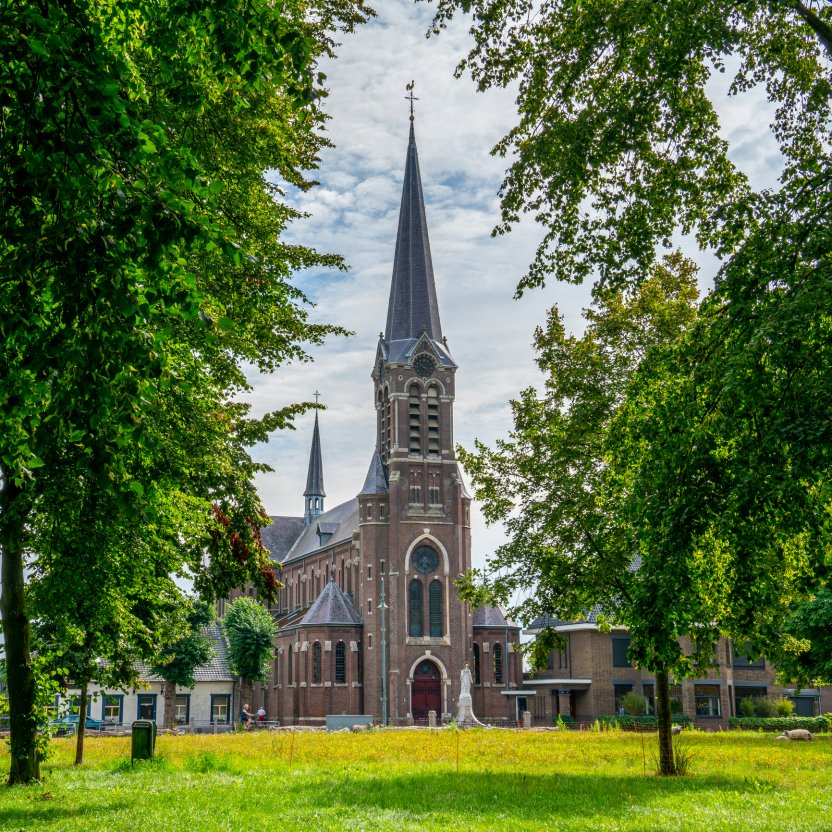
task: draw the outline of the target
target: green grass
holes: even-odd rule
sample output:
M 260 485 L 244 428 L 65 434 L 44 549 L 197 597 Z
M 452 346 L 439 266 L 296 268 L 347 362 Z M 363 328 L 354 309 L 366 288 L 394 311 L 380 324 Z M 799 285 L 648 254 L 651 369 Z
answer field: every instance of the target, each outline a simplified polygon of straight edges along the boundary
M 688 734 L 682 738 L 693 759 L 691 776 L 665 779 L 654 776 L 655 735 L 641 735 L 622 733 L 523 733 L 475 730 L 464 732 L 377 732 L 366 735 L 292 735 L 262 733 L 243 735 L 158 737 L 156 761 L 129 766 L 129 738 L 89 738 L 85 766 L 73 767 L 73 741 L 55 739 L 53 753 L 44 765 L 45 784 L 33 787 L 0 788 L 0 830 L 151 832 L 341 830 L 577 830 L 706 830 L 805 831 L 832 830 L 832 735 L 823 735 L 808 743 L 787 743 L 761 733 Z M 0 767 L 8 769 L 7 749 L 0 752 Z

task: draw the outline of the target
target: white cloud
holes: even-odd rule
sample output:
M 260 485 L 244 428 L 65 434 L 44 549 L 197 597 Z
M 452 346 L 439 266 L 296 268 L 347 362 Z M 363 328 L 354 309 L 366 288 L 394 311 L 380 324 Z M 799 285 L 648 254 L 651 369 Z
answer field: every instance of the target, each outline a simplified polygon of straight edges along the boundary
M 254 379 L 252 401 L 258 413 L 307 399 L 318 389 L 328 410 L 320 416 L 327 506 L 352 498 L 362 485 L 376 437 L 371 375 L 378 333 L 384 329 L 409 124 L 404 84 L 416 79 L 416 134 L 443 330 L 459 367 L 455 417 L 456 441 L 470 447 L 475 436 L 489 443 L 510 430 L 509 399 L 539 380 L 530 344 L 534 327 L 544 322 L 547 308 L 557 302 L 571 330 L 581 329 L 580 309 L 588 303 L 589 287 L 552 285 L 513 301 L 514 290 L 532 257 L 542 231 L 525 221 L 506 237 L 489 236 L 499 217 L 498 193 L 506 162 L 490 155 L 490 150 L 514 122 L 513 90 L 477 94 L 469 79 L 454 80 L 453 69 L 468 47 L 466 27 L 458 23 L 437 38 L 425 39 L 433 7 L 404 0 L 383 0 L 376 20 L 345 39 L 338 58 L 324 66 L 330 88 L 328 133 L 336 148 L 324 152 L 317 177 L 322 187 L 296 197 L 296 204 L 311 217 L 292 228 L 292 239 L 344 255 L 351 268 L 350 273 L 303 274 L 296 280 L 317 306 L 312 318 L 339 324 L 356 333 L 352 339 L 335 339 L 311 353 L 315 362 L 287 367 L 271 377 Z M 781 163 L 775 145 L 765 129 L 773 111 L 758 92 L 724 101 L 719 108 L 735 162 L 747 172 L 756 187 L 774 184 Z M 299 418 L 296 431 L 285 431 L 257 450 L 257 457 L 277 470 L 257 483 L 269 514 L 301 514 L 314 415 Z M 487 529 L 476 506 L 473 515 L 473 548 L 475 564 L 503 541 L 500 529 Z M 690 239 L 677 242 L 703 265 L 703 288 L 719 267 L 714 258 L 699 253 Z M 716 97 L 725 97 L 727 81 L 718 76 L 709 89 Z

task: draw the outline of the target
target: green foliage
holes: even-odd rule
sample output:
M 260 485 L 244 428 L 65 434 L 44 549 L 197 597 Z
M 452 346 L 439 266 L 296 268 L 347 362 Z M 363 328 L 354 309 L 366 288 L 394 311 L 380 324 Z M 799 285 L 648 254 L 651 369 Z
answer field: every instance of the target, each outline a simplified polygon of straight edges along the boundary
M 755 713 L 758 716 L 762 718 L 774 718 L 778 713 L 775 701 L 767 697 L 758 697 L 754 699 Z
M 647 706 L 647 698 L 644 696 L 634 691 L 628 691 L 621 699 L 621 705 L 627 713 L 632 716 L 640 716 L 646 714 Z
M 268 677 L 274 652 L 274 641 L 277 630 L 271 615 L 265 607 L 248 597 L 240 597 L 231 604 L 221 622 L 223 631 L 228 639 L 230 664 L 232 672 L 249 681 L 265 681 Z
M 306 176 L 324 145 L 320 59 L 333 54 L 335 30 L 350 29 L 371 14 L 361 0 L 238 0 L 189 6 L 172 0 L 137 0 L 128 4 L 80 0 L 66 4 L 6 3 L 0 30 L 0 134 L 4 150 L 0 164 L 0 402 L 0 546 L 3 550 L 3 606 L 12 703 L 12 782 L 27 782 L 37 776 L 32 720 L 34 688 L 22 575 L 25 548 L 46 583 L 77 553 L 105 599 L 68 618 L 61 641 L 82 647 L 87 668 L 95 649 L 87 635 L 114 611 L 127 612 L 128 645 L 149 646 L 158 636 L 159 610 L 174 596 L 171 573 L 190 574 L 204 596 L 222 595 L 249 579 L 269 598 L 279 586 L 258 535 L 265 516 L 250 481 L 259 469 L 248 450 L 303 409 L 295 405 L 253 420 L 237 398 L 249 389 L 246 366 L 270 372 L 339 328 L 309 322 L 306 300 L 289 279 L 296 268 L 342 265 L 340 259 L 279 239 L 298 213 L 281 201 L 284 186 L 307 189 L 315 183 Z M 86 541 L 68 534 L 84 517 L 90 521 Z M 112 520 L 105 544 L 91 537 L 104 528 L 104 517 Z M 112 543 L 118 530 L 129 536 L 119 552 Z M 45 587 L 41 596 L 60 601 L 58 593 Z M 134 579 L 143 572 L 146 588 L 137 589 Z M 70 603 L 51 609 L 53 621 Z
M 782 717 L 790 717 L 793 715 L 795 704 L 791 699 L 785 697 L 781 697 L 774 701 L 777 716 Z
M 184 633 L 174 640 L 162 646 L 152 666 L 153 672 L 176 686 L 188 688 L 193 687 L 195 683 L 194 673 L 196 669 L 210 661 L 214 653 L 214 648 L 209 638 L 201 630 L 214 620 L 213 607 L 206 602 L 194 601 L 192 610 L 188 616 Z
M 765 718 L 757 716 L 751 717 L 730 717 L 729 722 L 729 727 L 747 730 L 779 731 L 803 728 L 812 731 L 813 733 L 824 732 L 832 730 L 832 719 L 827 715 L 816 717 L 804 717 L 798 716 L 782 717 L 778 716 Z
M 470 475 L 487 522 L 503 521 L 509 538 L 488 560 L 485 573 L 476 570 L 460 582 L 462 595 L 476 605 L 491 603 L 510 605 L 513 619 L 528 623 L 543 613 L 566 621 L 580 619 L 599 602 L 612 610 L 628 602 L 629 585 L 634 578 L 631 551 L 611 551 L 608 541 L 616 522 L 615 512 L 602 499 L 611 421 L 624 399 L 627 383 L 645 354 L 656 345 L 675 341 L 694 320 L 697 294 L 695 265 L 677 254 L 669 257 L 633 292 L 604 290 L 584 314 L 587 324 L 582 337 L 568 336 L 557 308 L 550 313 L 546 327 L 537 329 L 534 340 L 545 385 L 542 395 L 530 387 L 512 405 L 514 429 L 492 449 L 477 441 L 474 451 L 459 449 L 459 457 Z M 543 628 L 534 655 L 539 662 L 555 645 L 559 636 L 550 628 Z M 518 596 L 526 599 L 517 605 L 510 602 Z
M 747 718 L 756 716 L 756 705 L 753 697 L 746 697 L 741 699 L 738 705 L 739 716 Z
M 518 121 L 492 152 L 512 160 L 501 190 L 502 220 L 495 232 L 506 233 L 528 212 L 545 228 L 545 237 L 518 291 L 554 278 L 578 282 L 594 274 L 605 284 L 639 280 L 648 274 L 658 244 L 667 247 L 676 229 L 696 233 L 701 243 L 729 253 L 755 228 L 755 201 L 744 175 L 732 164 L 707 87 L 712 75 L 737 65 L 730 91 L 735 94 L 761 85 L 777 108 L 773 131 L 789 161 L 820 156 L 829 137 L 830 79 L 819 41 L 832 56 L 832 8 L 828 3 L 772 2 L 726 3 L 716 0 L 692 3 L 687 0 L 607 0 L 588 4 L 582 0 L 553 0 L 539 5 L 527 0 L 439 0 L 433 31 L 441 30 L 459 11 L 470 12 L 472 47 L 456 73 L 470 72 L 480 90 L 517 85 Z
M 832 591 L 824 586 L 812 597 L 796 606 L 784 624 L 783 631 L 785 638 L 784 648 L 777 661 L 778 673 L 780 677 L 801 687 L 816 684 L 826 684 L 832 681 Z
M 600 716 L 597 721 L 602 726 L 607 728 L 614 726 L 624 730 L 656 730 L 658 727 L 658 718 L 654 715 L 611 715 L 609 716 Z M 689 716 L 682 714 L 673 714 L 671 722 L 677 725 L 691 725 L 692 721 Z

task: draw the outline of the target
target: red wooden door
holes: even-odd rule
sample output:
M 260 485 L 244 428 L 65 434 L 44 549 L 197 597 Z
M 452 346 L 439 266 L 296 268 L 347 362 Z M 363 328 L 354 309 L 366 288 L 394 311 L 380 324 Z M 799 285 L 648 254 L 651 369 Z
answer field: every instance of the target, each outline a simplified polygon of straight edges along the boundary
M 441 718 L 441 699 L 440 674 L 435 664 L 425 659 L 419 664 L 414 674 L 411 691 L 413 718 L 417 720 L 427 720 L 429 710 L 434 710 Z

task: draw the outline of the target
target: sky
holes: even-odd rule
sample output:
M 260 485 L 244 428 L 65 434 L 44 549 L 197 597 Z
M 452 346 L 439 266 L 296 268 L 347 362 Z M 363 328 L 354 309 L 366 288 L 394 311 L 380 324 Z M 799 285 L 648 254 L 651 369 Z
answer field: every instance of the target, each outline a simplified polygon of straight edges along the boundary
M 250 375 L 252 412 L 259 414 L 300 401 L 311 401 L 316 390 L 327 410 L 319 413 L 327 509 L 353 497 L 362 486 L 376 441 L 371 373 L 379 331 L 385 326 L 409 124 L 405 85 L 415 80 L 415 128 L 442 328 L 458 367 L 454 422 L 456 443 L 470 449 L 475 438 L 490 444 L 511 430 L 510 400 L 524 388 L 541 383 L 531 346 L 533 333 L 554 303 L 563 313 L 568 330 L 581 332 L 581 309 L 589 303 L 590 286 L 551 285 L 512 299 L 543 232 L 531 222 L 521 222 L 510 235 L 492 238 L 490 232 L 499 219 L 499 189 L 507 163 L 489 152 L 516 120 L 512 90 L 478 92 L 469 77 L 453 78 L 453 70 L 470 45 L 464 18 L 437 37 L 426 38 L 434 7 L 411 0 L 378 0 L 378 17 L 352 35 L 344 35 L 337 59 L 321 66 L 327 77 L 328 137 L 336 146 L 324 152 L 316 177 L 321 186 L 294 199 L 310 217 L 291 228 L 290 240 L 343 255 L 350 267 L 348 273 L 314 271 L 298 275 L 295 281 L 315 304 L 312 319 L 339 325 L 355 333 L 350 338 L 335 338 L 309 352 L 312 362 L 288 366 L 269 376 Z M 782 161 L 768 127 L 774 111 L 759 91 L 727 99 L 728 76 L 716 76 L 710 88 L 733 159 L 756 188 L 775 186 Z M 274 473 L 260 475 L 256 483 L 268 514 L 301 516 L 314 412 L 297 419 L 295 431 L 281 431 L 255 450 L 255 458 L 272 466 Z M 505 539 L 500 526 L 487 527 L 476 502 L 472 511 L 472 556 L 476 567 Z M 702 291 L 709 287 L 719 263 L 688 239 L 678 238 L 680 248 L 699 263 Z

